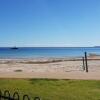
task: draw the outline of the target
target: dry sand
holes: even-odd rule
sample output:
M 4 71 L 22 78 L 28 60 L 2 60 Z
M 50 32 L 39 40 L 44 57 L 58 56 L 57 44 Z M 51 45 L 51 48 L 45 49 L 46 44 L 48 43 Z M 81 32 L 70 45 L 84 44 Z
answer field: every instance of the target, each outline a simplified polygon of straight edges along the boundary
M 82 62 L 83 63 L 81 58 L 44 58 L 28 59 L 0 59 L 0 78 L 44 78 L 61 79 L 91 79 L 100 80 L 100 56 L 95 56 L 91 57 L 88 57 L 89 60 L 88 61 L 89 72 L 87 74 L 84 70 L 83 72 Z

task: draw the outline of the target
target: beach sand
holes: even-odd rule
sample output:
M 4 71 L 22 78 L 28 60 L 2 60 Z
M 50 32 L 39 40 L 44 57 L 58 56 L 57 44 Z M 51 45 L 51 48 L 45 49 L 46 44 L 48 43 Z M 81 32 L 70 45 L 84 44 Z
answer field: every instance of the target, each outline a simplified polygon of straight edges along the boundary
M 83 79 L 88 80 L 86 79 L 100 80 L 100 56 L 92 56 L 87 58 L 89 59 L 88 62 L 89 71 L 87 74 L 87 72 L 83 70 L 83 65 L 82 58 L 78 57 L 80 58 L 43 58 L 27 59 L 0 59 L 0 78 L 42 78 L 59 79 Z

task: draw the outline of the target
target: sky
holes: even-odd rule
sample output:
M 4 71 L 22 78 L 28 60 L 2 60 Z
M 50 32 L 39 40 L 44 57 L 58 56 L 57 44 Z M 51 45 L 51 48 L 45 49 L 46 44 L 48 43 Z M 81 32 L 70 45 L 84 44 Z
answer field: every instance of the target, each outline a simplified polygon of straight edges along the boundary
M 28 47 L 37 46 L 69 46 L 67 47 L 74 46 L 100 46 L 100 0 L 0 0 L 0 47 L 11 46 Z

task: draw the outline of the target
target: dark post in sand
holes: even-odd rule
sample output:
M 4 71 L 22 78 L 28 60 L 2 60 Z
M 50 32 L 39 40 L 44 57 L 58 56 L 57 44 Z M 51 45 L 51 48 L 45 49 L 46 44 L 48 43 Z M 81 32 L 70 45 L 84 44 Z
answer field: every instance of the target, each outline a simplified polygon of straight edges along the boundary
M 83 56 L 82 58 L 83 64 L 82 68 L 83 66 L 83 70 L 85 70 L 85 61 Z
M 87 52 L 85 52 L 85 62 L 86 72 L 88 72 L 88 68 L 87 59 Z

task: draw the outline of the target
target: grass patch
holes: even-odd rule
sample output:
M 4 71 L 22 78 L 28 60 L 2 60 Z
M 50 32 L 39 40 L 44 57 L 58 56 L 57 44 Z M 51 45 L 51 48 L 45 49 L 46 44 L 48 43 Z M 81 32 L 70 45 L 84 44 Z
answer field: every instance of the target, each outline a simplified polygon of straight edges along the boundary
M 38 96 L 42 98 L 42 100 L 100 100 L 100 81 L 88 80 L 60 80 L 44 79 L 28 79 L 30 80 L 22 79 L 0 79 L 0 88 L 2 91 L 6 90 L 10 90 L 11 93 L 15 92 L 13 91 L 18 91 L 21 96 L 24 94 L 28 94 L 31 98 L 32 97 Z

